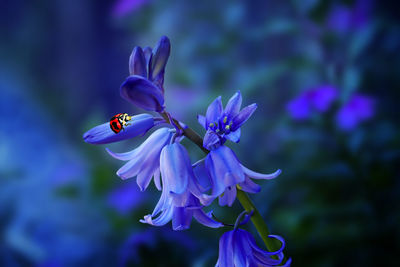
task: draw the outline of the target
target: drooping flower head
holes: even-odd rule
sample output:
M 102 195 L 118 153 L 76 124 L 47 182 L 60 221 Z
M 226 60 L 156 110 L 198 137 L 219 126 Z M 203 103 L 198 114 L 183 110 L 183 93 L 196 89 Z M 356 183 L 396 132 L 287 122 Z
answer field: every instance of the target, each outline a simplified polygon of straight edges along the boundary
M 210 190 L 211 192 L 207 199 L 205 196 L 199 200 L 204 201 L 210 201 L 219 196 L 219 204 L 222 206 L 226 205 L 231 206 L 236 199 L 237 185 L 242 190 L 249 193 L 257 193 L 261 191 L 261 187 L 252 181 L 251 178 L 268 180 L 273 179 L 280 175 L 281 171 L 280 169 L 270 174 L 263 174 L 255 172 L 243 166 L 237 158 L 234 152 L 229 148 L 225 146 L 221 146 L 209 152 L 204 161 L 196 165 L 194 169 L 196 176 L 204 192 Z
M 220 239 L 219 244 L 219 257 L 215 267 L 232 267 L 253 266 L 264 267 L 277 266 L 281 264 L 284 257 L 282 250 L 283 251 L 285 244 L 284 239 L 275 235 L 269 235 L 270 238 L 274 238 L 278 240 L 282 243 L 281 247 L 277 251 L 271 252 L 265 251 L 258 247 L 252 235 L 244 230 L 238 228 L 224 233 Z M 282 266 L 290 266 L 292 260 L 290 259 Z M 276 259 L 271 256 L 277 256 L 277 259 Z
M 180 143 L 173 143 L 164 147 L 161 153 L 160 161 L 160 165 L 162 184 L 162 193 L 160 199 L 151 215 L 146 215 L 141 222 L 159 226 L 165 225 L 172 220 L 172 225 L 174 230 L 184 230 L 189 228 L 193 216 L 199 222 L 209 227 L 216 228 L 223 226 L 222 224 L 211 219 L 210 214 L 206 214 L 203 210 L 199 200 L 195 195 L 200 196 L 201 193 L 196 184 L 192 166 L 186 149 Z
M 127 179 L 132 177 L 137 176 L 137 184 L 142 191 L 146 189 L 151 181 L 151 179 L 154 175 L 154 182 L 157 188 L 161 191 L 160 176 L 160 155 L 162 150 L 170 141 L 173 135 L 173 130 L 169 128 L 160 128 L 153 133 L 137 148 L 129 152 L 121 153 L 115 153 L 107 149 L 108 153 L 115 158 L 121 160 L 128 162 L 117 171 L 117 175 L 123 179 Z
M 242 97 L 240 91 L 236 92 L 228 102 L 224 110 L 220 96 L 215 99 L 209 106 L 206 113 L 206 116 L 198 115 L 198 121 L 207 131 L 204 139 L 203 146 L 208 149 L 212 149 L 224 144 L 227 139 L 237 143 L 240 141 L 240 128 L 244 122 L 246 122 L 258 106 L 254 103 L 240 110 L 242 101 Z
M 121 84 L 120 91 L 122 97 L 137 106 L 150 111 L 162 112 L 164 109 L 164 87 L 163 89 L 165 67 L 170 53 L 170 41 L 166 36 L 162 36 L 154 49 L 147 47 L 144 50 L 138 46 L 134 48 L 129 60 L 129 68 L 130 76 Z

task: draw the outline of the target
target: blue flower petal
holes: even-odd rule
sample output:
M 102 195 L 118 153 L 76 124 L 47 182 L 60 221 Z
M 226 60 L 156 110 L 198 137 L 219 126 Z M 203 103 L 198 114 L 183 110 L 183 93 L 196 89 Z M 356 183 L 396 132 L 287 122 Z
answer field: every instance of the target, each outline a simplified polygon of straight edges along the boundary
M 167 209 L 172 205 L 173 198 L 169 198 L 168 194 L 169 193 L 164 190 L 163 190 L 159 200 L 156 205 L 152 213 L 152 215 L 153 217 L 158 215 L 162 210 Z
M 140 76 L 136 75 L 132 75 L 126 79 L 123 83 L 120 88 L 121 97 L 132 103 L 137 106 L 150 111 L 162 112 L 164 109 L 164 97 L 162 91 L 152 83 L 148 80 Z
M 207 214 L 201 209 L 196 209 L 194 210 L 193 211 L 193 217 L 200 223 L 208 227 L 213 228 L 217 228 L 225 226 L 221 223 L 216 221 L 211 218 L 211 213 Z
M 228 117 L 232 118 L 238 114 L 239 113 L 242 102 L 242 97 L 240 91 L 237 91 L 230 99 L 227 104 L 225 108 L 224 112 Z
M 284 257 L 282 251 L 284 247 L 284 241 L 280 236 L 270 235 L 268 237 L 277 239 L 281 241 L 282 245 L 279 250 L 272 252 L 264 251 L 258 247 L 252 235 L 248 232 L 242 229 L 237 228 L 233 230 L 224 233 L 220 239 L 219 246 L 219 258 L 216 265 L 220 267 L 237 266 L 260 266 L 269 267 L 278 266 L 282 261 Z M 291 262 L 290 258 L 283 266 L 290 266 Z M 277 256 L 279 259 L 275 259 L 270 256 Z
M 174 207 L 173 215 L 172 220 L 172 224 L 173 230 L 184 230 L 189 229 L 193 214 L 193 210 L 184 208 L 185 207 Z
M 204 192 L 210 189 L 211 187 L 211 178 L 205 165 L 205 163 L 204 159 L 199 162 L 194 164 L 193 167 L 193 171 L 195 175 L 196 180 L 199 186 L 201 191 Z
M 188 183 L 189 178 L 192 174 L 192 168 L 188 154 L 185 148 L 181 144 L 177 143 L 173 143 L 164 147 L 161 153 L 160 162 L 160 169 L 163 180 L 168 186 L 168 190 L 177 194 L 180 194 L 186 191 Z
M 154 176 L 154 183 L 156 187 L 160 192 L 162 188 L 161 184 L 160 175 L 161 177 L 159 168 L 155 171 Z
M 233 124 L 231 130 L 234 131 L 235 131 L 242 126 L 241 125 L 247 121 L 256 109 L 257 108 L 257 104 L 254 103 L 242 109 L 233 119 Z
M 146 189 L 153 175 L 159 167 L 159 160 L 161 151 L 163 147 L 169 143 L 172 137 L 172 133 L 169 128 L 160 128 L 148 137 L 145 142 L 141 144 L 138 148 L 130 152 L 124 153 L 114 153 L 108 150 L 111 155 L 119 159 L 126 160 L 131 159 L 117 171 L 117 175 L 123 179 L 127 179 L 135 176 L 141 174 L 137 181 L 139 186 L 142 190 Z
M 208 129 L 204 137 L 203 142 L 203 147 L 209 150 L 215 149 L 216 148 L 220 145 L 221 145 L 220 137 L 213 131 Z
M 206 129 L 207 129 L 206 122 L 206 118 L 202 115 L 197 115 L 197 119 L 199 124 Z
M 221 146 L 214 150 L 210 151 L 206 158 L 206 165 L 209 171 L 213 181 L 218 180 L 223 180 L 225 187 L 235 185 L 245 180 L 244 172 L 236 156 L 233 151 L 229 148 L 225 146 Z
M 239 184 L 242 190 L 249 193 L 257 193 L 261 191 L 261 187 L 257 184 L 252 181 L 248 176 L 246 176 L 246 180 L 242 183 Z
M 129 122 L 130 125 L 126 126 L 117 134 L 112 131 L 110 127 L 110 123 L 108 122 L 97 126 L 84 133 L 83 138 L 85 142 L 92 144 L 105 144 L 124 140 L 143 135 L 154 126 L 154 118 L 149 114 L 139 114 L 141 115 L 132 116 L 132 118 Z
M 148 65 L 149 67 L 150 60 L 152 56 L 152 48 L 148 46 L 143 48 L 143 52 L 145 57 L 147 67 Z
M 232 243 L 233 231 L 229 231 L 224 233 L 220 239 L 219 244 L 219 257 L 216 266 L 221 267 L 230 267 L 234 266 L 233 261 L 233 250 Z
M 158 217 L 154 218 L 153 219 L 152 215 L 148 215 L 144 216 L 144 219 L 140 220 L 140 222 L 145 223 L 156 226 L 162 226 L 168 223 L 172 218 L 173 214 L 173 210 L 174 210 L 173 206 L 169 206 L 168 208 L 164 209 Z
M 250 246 L 245 240 L 246 231 L 239 229 L 235 229 L 237 230 L 233 230 L 233 236 L 232 240 L 234 253 L 233 252 L 233 257 L 235 266 L 250 266 L 246 263 L 249 261 L 253 258 L 251 248 Z
M 143 153 L 147 154 L 149 149 L 154 147 L 163 143 L 169 142 L 172 136 L 172 133 L 169 128 L 160 128 L 153 133 L 137 148 L 131 151 L 122 153 L 117 153 L 113 152 L 107 148 L 106 149 L 107 152 L 113 157 L 120 160 L 130 160 L 139 155 Z
M 141 168 L 137 176 L 137 183 L 141 191 L 147 190 L 146 189 L 151 181 L 151 179 L 158 168 L 158 163 L 159 155 L 154 154 L 154 156 L 149 158 L 146 158 L 143 163 Z
M 212 157 L 208 156 L 211 154 L 208 154 L 205 161 L 206 166 L 209 171 L 210 176 L 211 180 L 211 195 L 215 198 L 217 197 L 224 192 L 226 187 L 223 180 L 218 177 L 218 173 L 216 169 L 217 168 L 214 163 Z
M 125 180 L 133 177 L 137 175 L 138 174 L 141 167 L 141 165 L 143 161 L 143 155 L 139 155 L 141 156 L 136 157 L 129 161 L 125 164 L 118 170 L 116 174 L 122 179 Z
M 138 75 L 147 78 L 147 69 L 146 60 L 141 47 L 136 46 L 133 50 L 131 55 L 129 59 L 129 69 L 130 75 Z
M 226 138 L 233 142 L 238 143 L 240 140 L 241 133 L 241 129 L 239 127 L 236 131 L 232 132 L 231 132 L 228 134 L 224 136 Z
M 237 194 L 236 187 L 237 186 L 231 186 L 227 187 L 224 193 L 219 198 L 219 205 L 222 206 L 228 205 L 230 208 L 234 202 L 236 198 L 236 192 Z
M 256 172 L 253 171 L 247 168 L 241 164 L 241 167 L 245 174 L 251 178 L 256 179 L 261 179 L 268 180 L 273 179 L 277 177 L 281 174 L 282 171 L 279 169 L 273 173 L 269 174 L 264 174 Z
M 110 149 L 106 148 L 106 150 L 110 156 L 111 155 L 114 158 L 119 160 L 126 161 L 132 160 L 134 158 L 138 155 L 139 155 L 143 148 L 144 147 L 140 146 L 139 147 L 133 150 L 128 152 L 118 153 L 112 152 Z
M 221 96 L 219 96 L 209 105 L 206 114 L 206 126 L 209 127 L 209 124 L 217 122 L 219 118 L 222 114 L 222 107 Z
M 157 44 L 153 50 L 153 54 L 151 58 L 150 57 L 149 68 L 149 79 L 152 81 L 163 90 L 163 84 L 165 68 L 166 65 L 170 54 L 170 50 L 171 48 L 169 39 L 165 36 L 162 36 Z

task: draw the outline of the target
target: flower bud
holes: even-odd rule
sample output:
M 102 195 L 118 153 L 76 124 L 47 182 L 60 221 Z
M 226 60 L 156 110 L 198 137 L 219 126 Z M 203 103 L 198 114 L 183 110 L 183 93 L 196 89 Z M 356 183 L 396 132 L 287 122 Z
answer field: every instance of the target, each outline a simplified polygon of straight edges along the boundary
M 122 97 L 135 105 L 149 111 L 163 112 L 164 108 L 164 98 L 163 94 L 160 89 L 148 80 L 140 76 L 136 75 L 132 75 L 126 79 L 120 88 L 120 93 Z

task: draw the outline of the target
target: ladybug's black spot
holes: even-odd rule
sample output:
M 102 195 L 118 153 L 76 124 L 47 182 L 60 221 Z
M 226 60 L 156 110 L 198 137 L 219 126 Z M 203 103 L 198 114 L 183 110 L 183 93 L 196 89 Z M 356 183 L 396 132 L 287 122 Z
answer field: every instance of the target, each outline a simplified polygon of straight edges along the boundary
M 111 126 L 112 131 L 116 133 L 118 133 L 121 129 L 120 124 L 115 121 L 112 121 L 110 126 Z

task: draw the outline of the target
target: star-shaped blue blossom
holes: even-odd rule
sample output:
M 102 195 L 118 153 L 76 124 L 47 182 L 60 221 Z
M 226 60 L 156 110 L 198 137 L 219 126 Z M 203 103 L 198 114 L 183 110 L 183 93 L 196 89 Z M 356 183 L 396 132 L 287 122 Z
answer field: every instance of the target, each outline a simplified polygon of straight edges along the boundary
M 204 205 L 216 198 L 219 197 L 219 205 L 223 206 L 225 205 L 232 206 L 236 198 L 237 191 L 237 187 L 246 192 L 251 193 L 257 193 L 261 191 L 261 187 L 252 181 L 252 179 L 257 179 L 268 180 L 273 179 L 279 176 L 281 172 L 280 169 L 270 174 L 264 174 L 252 171 L 241 164 L 234 152 L 229 147 L 221 146 L 209 152 L 204 160 L 194 165 L 194 171 L 204 194 L 200 199 Z M 210 191 L 210 195 L 206 195 L 205 191 Z
M 207 131 L 204 138 L 203 146 L 208 149 L 211 150 L 219 146 L 224 144 L 227 139 L 237 143 L 240 139 L 241 132 L 240 128 L 250 117 L 258 106 L 254 103 L 240 110 L 242 102 L 242 97 L 240 91 L 238 91 L 231 97 L 224 110 L 221 99 L 221 96 L 217 97 L 208 107 L 206 114 L 206 116 L 198 115 L 198 121 Z

